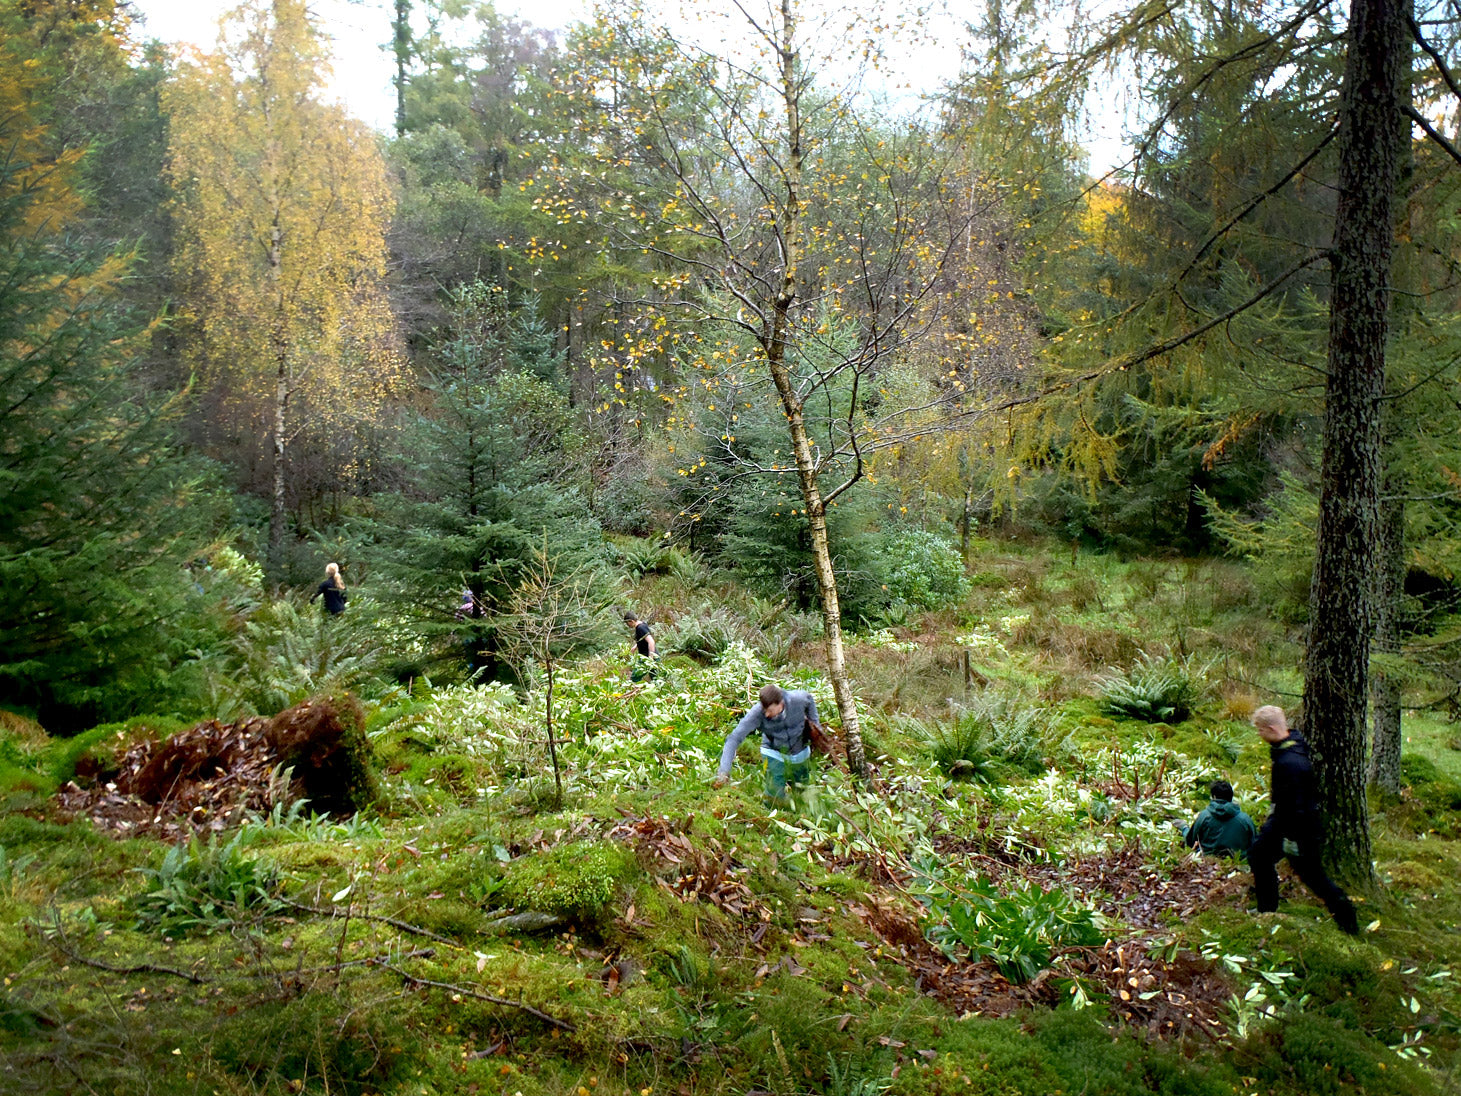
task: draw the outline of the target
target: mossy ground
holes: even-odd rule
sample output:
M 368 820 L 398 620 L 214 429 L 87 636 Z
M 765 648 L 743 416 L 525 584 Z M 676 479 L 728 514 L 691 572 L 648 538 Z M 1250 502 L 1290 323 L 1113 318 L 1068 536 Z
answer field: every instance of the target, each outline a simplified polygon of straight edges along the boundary
M 1201 808 L 1205 779 L 1223 774 L 1255 815 L 1266 810 L 1266 754 L 1244 722 L 1253 703 L 1292 688 L 1296 647 L 1263 613 L 1244 569 L 1225 563 L 1137 562 L 982 543 L 972 594 L 961 608 L 915 620 L 889 643 L 857 641 L 851 657 L 886 789 L 875 798 L 825 769 L 803 813 L 766 812 L 749 747 L 727 789 L 709 788 L 714 755 L 751 683 L 770 672 L 824 691 L 811 647 L 800 665 L 773 670 L 740 648 L 711 666 L 670 660 L 655 686 L 631 688 L 622 663 L 593 663 L 563 685 L 567 795 L 561 808 L 540 792 L 546 768 L 533 707 L 500 690 L 402 694 L 366 712 L 381 771 L 381 806 L 349 823 L 275 816 L 246 826 L 243 850 L 277 876 L 287 909 L 240 906 L 213 929 L 171 936 L 139 927 L 133 903 L 166 851 L 152 840 L 119 841 L 45 818 L 44 795 L 59 769 L 84 751 L 5 723 L 3 763 L 37 781 L 0 781 L 9 811 L 0 817 L 0 1092 L 497 1094 L 765 1093 L 904 1094 L 1338 1094 L 1457 1091 L 1461 854 L 1448 797 L 1461 778 L 1451 725 L 1422 718 L 1406 722 L 1413 785 L 1401 802 L 1374 804 L 1380 890 L 1364 897 L 1362 920 L 1378 924 L 1356 941 L 1340 936 L 1308 895 L 1290 887 L 1280 914 L 1256 917 L 1238 897 L 1160 925 L 1161 946 L 1200 952 L 1233 989 L 1221 1036 L 1156 1039 L 1121 1024 L 1098 993 L 1089 1009 L 1040 1006 L 1000 1018 L 957 1014 L 932 997 L 856 910 L 879 901 L 916 913 L 910 880 L 875 869 L 938 848 L 949 872 L 979 870 L 972 850 L 1067 860 L 1133 846 L 1161 873 L 1182 859 L 1167 821 Z M 1007 691 L 1048 712 L 1066 733 L 1049 775 L 1028 778 L 1003 768 L 997 785 L 948 783 L 906 729 L 908 716 L 937 721 L 978 690 Z M 1142 652 L 1180 653 L 1209 665 L 1209 693 L 1193 719 L 1171 727 L 1113 720 L 1099 711 L 1096 677 Z M 546 933 L 497 934 L 492 920 L 526 908 L 568 917 Z M 705 589 L 652 574 L 640 599 L 673 610 Z M 1102 788 L 1134 774 L 1160 789 L 1129 804 Z M 969 694 L 956 635 L 982 635 Z M 94 752 L 117 728 L 87 742 Z

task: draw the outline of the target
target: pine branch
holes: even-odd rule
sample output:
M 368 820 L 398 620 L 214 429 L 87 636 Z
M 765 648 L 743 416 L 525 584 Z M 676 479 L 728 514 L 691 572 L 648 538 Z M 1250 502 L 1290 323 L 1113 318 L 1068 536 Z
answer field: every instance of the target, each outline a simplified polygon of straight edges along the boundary
M 1461 150 L 1440 132 L 1418 111 L 1411 104 L 1405 104 L 1402 108 L 1403 112 L 1425 132 L 1427 136 L 1452 158 L 1456 163 L 1461 164 Z
M 1461 99 L 1461 85 L 1446 63 L 1439 50 L 1426 39 L 1420 26 L 1411 13 L 1406 18 L 1409 29 L 1417 44 L 1431 59 L 1448 88 L 1456 98 Z

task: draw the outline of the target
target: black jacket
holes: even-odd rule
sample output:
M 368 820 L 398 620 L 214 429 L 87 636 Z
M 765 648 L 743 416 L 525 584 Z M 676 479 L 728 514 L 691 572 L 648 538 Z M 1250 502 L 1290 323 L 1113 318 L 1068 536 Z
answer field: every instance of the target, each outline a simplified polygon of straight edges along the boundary
M 1276 830 L 1279 836 L 1299 841 L 1317 838 L 1322 832 L 1320 811 L 1307 741 L 1299 731 L 1291 731 L 1289 737 L 1282 742 L 1270 746 L 1271 764 L 1271 812 L 1263 827 L 1265 833 Z
M 338 615 L 344 611 L 348 598 L 345 590 L 336 586 L 330 579 L 320 583 L 314 595 L 310 597 L 311 602 L 322 595 L 327 611 L 332 615 Z

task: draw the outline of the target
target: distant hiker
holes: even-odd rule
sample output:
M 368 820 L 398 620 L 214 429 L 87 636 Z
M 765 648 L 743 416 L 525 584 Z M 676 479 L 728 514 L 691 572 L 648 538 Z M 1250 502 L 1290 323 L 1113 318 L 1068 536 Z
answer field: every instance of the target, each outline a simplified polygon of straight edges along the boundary
M 735 755 L 742 742 L 754 731 L 761 733 L 760 752 L 765 760 L 765 799 L 773 805 L 789 804 L 788 787 L 803 787 L 809 782 L 812 731 L 807 724 L 819 722 L 815 702 L 809 692 L 802 690 L 784 691 L 776 684 L 766 684 L 760 691 L 758 700 L 739 722 L 724 744 L 714 785 L 721 788 L 729 779 Z
M 324 605 L 330 616 L 337 616 L 344 611 L 348 598 L 343 580 L 337 563 L 331 562 L 326 566 L 326 576 L 310 599 L 311 603 L 318 597 L 324 597 Z
M 631 681 L 636 682 L 653 679 L 657 673 L 655 663 L 658 659 L 656 643 L 648 623 L 639 619 L 633 611 L 626 611 L 623 615 L 624 622 L 632 629 L 633 635 L 631 653 L 632 666 L 631 673 Z
M 461 594 L 461 600 L 458 608 L 455 613 L 455 619 L 459 621 L 476 616 L 476 603 L 474 594 L 470 587 L 464 587 Z
M 1259 913 L 1276 911 L 1278 903 L 1277 861 L 1286 856 L 1304 884 L 1325 904 L 1341 931 L 1355 936 L 1358 932 L 1357 914 L 1348 896 L 1327 877 L 1321 862 L 1324 838 L 1322 817 L 1314 786 L 1314 775 L 1306 740 L 1301 733 L 1289 729 L 1283 710 L 1275 706 L 1262 706 L 1253 714 L 1252 722 L 1261 738 L 1269 744 L 1272 764 L 1271 811 L 1247 854 L 1253 873 Z
M 1219 780 L 1210 785 L 1210 803 L 1196 818 L 1190 826 L 1181 828 L 1186 846 L 1199 848 L 1204 855 L 1224 857 L 1244 857 L 1256 837 L 1256 828 L 1250 816 L 1235 804 L 1233 788 L 1227 781 Z

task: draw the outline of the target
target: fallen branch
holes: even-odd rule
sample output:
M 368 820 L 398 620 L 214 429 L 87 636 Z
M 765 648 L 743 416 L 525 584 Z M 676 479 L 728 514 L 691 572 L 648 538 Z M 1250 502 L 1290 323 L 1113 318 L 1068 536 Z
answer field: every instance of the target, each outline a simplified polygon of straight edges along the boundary
M 523 912 L 497 917 L 487 922 L 483 929 L 484 934 L 497 935 L 513 932 L 534 933 L 554 928 L 565 923 L 566 919 L 563 915 L 532 911 Z
M 113 973 L 126 975 L 144 973 L 165 974 L 181 978 L 195 985 L 206 984 L 206 979 L 193 973 L 175 968 L 161 965 L 148 963 L 125 966 L 114 965 L 79 954 L 58 943 L 57 948 L 71 961 L 90 967 Z
M 435 988 L 478 1000 L 523 1011 L 561 1030 L 572 1033 L 577 1031 L 576 1026 L 570 1022 L 556 1018 L 542 1011 L 524 1003 L 480 992 L 466 987 L 420 978 L 390 963 L 380 963 L 382 967 L 395 973 L 410 985 Z

